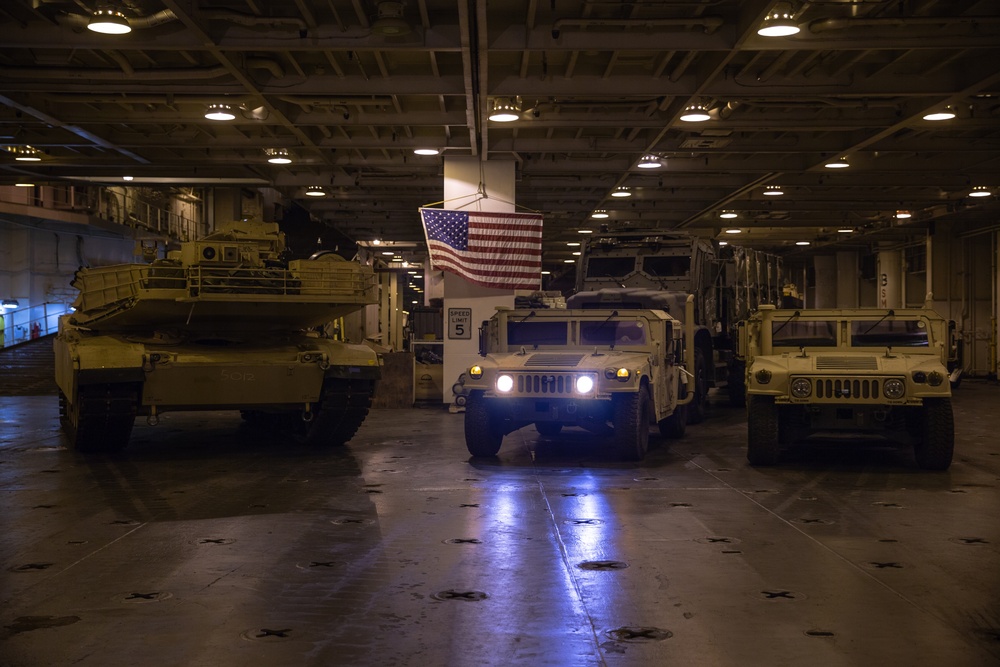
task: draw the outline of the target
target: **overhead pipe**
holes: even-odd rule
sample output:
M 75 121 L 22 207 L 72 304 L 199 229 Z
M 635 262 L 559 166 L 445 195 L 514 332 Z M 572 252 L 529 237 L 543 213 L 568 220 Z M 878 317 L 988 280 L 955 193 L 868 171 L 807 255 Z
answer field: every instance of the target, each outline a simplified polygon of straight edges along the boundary
M 305 21 L 299 18 L 291 17 L 265 17 L 228 10 L 220 9 L 212 9 L 199 11 L 195 17 L 213 20 L 221 20 L 247 26 L 264 26 L 275 27 L 283 25 L 290 25 L 304 32 L 308 27 Z
M 3 68 L 0 72 L 0 76 L 10 78 L 29 78 L 50 80 L 57 79 L 84 80 L 114 80 L 159 81 L 178 79 L 197 79 L 201 80 L 225 77 L 230 74 L 226 68 L 217 65 L 217 67 L 195 68 L 144 69 L 129 73 L 117 69 L 67 68 L 31 68 L 27 67 Z
M 706 34 L 712 34 L 725 23 L 723 18 L 716 16 L 705 16 L 705 17 L 674 19 L 559 19 L 554 22 L 552 32 L 553 38 L 559 39 L 561 31 L 564 27 L 573 27 L 584 28 L 597 26 L 602 27 L 694 27 L 699 26 L 704 27 Z
M 830 18 L 814 20 L 808 24 L 809 31 L 814 34 L 831 30 L 849 29 L 860 27 L 910 27 L 937 26 L 961 23 L 986 24 L 1000 24 L 1000 16 L 963 16 L 961 17 L 914 17 L 884 18 Z

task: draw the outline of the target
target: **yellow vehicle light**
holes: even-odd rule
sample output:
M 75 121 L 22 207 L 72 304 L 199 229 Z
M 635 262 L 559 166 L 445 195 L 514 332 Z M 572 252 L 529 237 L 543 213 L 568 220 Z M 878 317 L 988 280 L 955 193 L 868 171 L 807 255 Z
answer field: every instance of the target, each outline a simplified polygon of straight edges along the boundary
M 473 365 L 469 370 L 469 374 L 471 378 L 476 379 L 480 379 L 483 374 L 483 370 L 481 366 L 477 365 Z
M 616 376 L 619 381 L 627 381 L 631 376 L 630 371 L 626 368 L 619 368 L 616 372 Z

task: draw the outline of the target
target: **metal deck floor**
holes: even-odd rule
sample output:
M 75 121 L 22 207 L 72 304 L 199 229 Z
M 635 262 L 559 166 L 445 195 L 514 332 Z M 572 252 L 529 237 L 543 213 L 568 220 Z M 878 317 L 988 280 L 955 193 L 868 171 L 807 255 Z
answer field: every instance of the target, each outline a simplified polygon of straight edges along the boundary
M 0 398 L 0 488 L 2 492 L 0 666 L 220 666 L 711 665 L 828 667 L 846 665 L 1000 665 L 1000 386 L 967 380 L 956 393 L 957 454 L 950 472 L 930 473 L 916 469 L 909 452 L 873 444 L 799 447 L 778 468 L 754 469 L 746 464 L 744 411 L 714 405 L 709 419 L 676 442 L 658 440 L 642 464 L 621 463 L 597 436 L 570 429 L 557 439 L 542 439 L 531 426 L 507 437 L 497 461 L 471 462 L 464 447 L 462 417 L 439 409 L 375 410 L 347 448 L 325 451 L 271 444 L 229 412 L 166 414 L 155 428 L 138 421 L 130 447 L 120 457 L 85 458 L 65 448 L 58 431 L 55 396 Z

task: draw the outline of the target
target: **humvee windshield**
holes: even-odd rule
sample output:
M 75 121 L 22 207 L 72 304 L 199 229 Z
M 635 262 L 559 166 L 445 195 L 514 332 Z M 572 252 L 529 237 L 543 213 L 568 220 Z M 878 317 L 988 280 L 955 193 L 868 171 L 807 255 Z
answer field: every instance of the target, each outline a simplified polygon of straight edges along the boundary
M 786 320 L 772 320 L 772 345 L 776 347 L 833 347 L 837 345 L 836 320 Z
M 568 332 L 567 321 L 553 321 L 535 320 L 533 321 L 507 321 L 507 345 L 566 345 L 568 341 Z
M 580 326 L 580 345 L 642 345 L 646 343 L 646 330 L 639 321 L 581 321 Z
M 929 345 L 926 323 L 921 320 L 856 320 L 851 322 L 851 346 L 925 347 Z

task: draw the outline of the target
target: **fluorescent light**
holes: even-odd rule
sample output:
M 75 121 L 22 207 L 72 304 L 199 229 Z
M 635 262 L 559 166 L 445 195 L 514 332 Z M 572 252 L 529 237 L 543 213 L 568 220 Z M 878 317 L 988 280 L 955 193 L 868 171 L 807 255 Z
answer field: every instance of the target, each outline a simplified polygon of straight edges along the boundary
M 33 183 L 22 182 L 18 183 L 15 183 L 15 187 L 32 187 L 36 184 Z
M 718 243 L 719 246 L 724 246 L 728 245 L 728 241 L 722 240 L 718 241 Z
M 583 234 L 592 234 L 594 230 L 586 229 L 580 229 L 576 231 L 578 232 L 576 233 Z
M 130 175 L 126 175 L 122 176 L 122 181 L 130 182 L 134 180 L 134 177 Z
M 795 245 L 800 246 L 807 246 L 811 244 L 809 241 L 797 241 L 796 243 L 795 241 Z
M 839 233 L 853 233 L 855 229 L 851 228 L 841 228 L 836 231 Z
M 738 234 L 742 233 L 742 230 L 738 228 L 731 228 L 725 230 L 726 235 L 727 234 Z
M 564 260 L 564 263 L 570 264 L 572 263 L 576 263 L 576 260 L 572 259 L 566 259 L 568 260 Z
M 429 156 L 438 155 L 440 152 L 440 150 L 436 148 L 428 148 L 420 148 L 414 149 L 413 153 L 417 155 Z
M 579 242 L 567 242 L 566 245 L 570 247 L 577 247 L 581 245 L 581 243 Z

